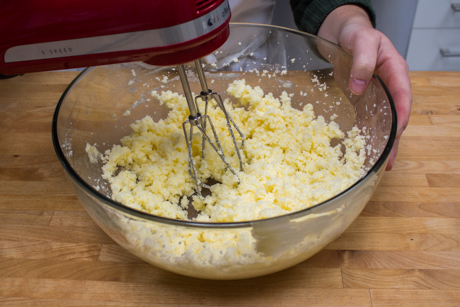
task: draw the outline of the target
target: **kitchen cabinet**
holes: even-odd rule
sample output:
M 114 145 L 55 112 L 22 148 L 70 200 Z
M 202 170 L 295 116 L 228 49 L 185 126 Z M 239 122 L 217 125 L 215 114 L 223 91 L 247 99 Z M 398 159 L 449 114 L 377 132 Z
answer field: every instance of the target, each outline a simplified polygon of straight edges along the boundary
M 456 2 L 451 0 L 419 0 L 417 6 L 415 15 L 406 59 L 409 65 L 410 70 L 415 71 L 460 71 L 460 1 Z

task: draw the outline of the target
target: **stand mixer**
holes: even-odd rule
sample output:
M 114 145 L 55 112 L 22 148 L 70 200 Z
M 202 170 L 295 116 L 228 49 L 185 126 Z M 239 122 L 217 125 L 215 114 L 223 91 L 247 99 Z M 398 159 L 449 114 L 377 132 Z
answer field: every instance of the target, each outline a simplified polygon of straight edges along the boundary
M 135 0 L 131 1 L 121 0 L 74 0 L 70 1 L 50 0 L 21 0 L 3 2 L 0 14 L 0 74 L 10 75 L 34 72 L 76 68 L 139 61 L 158 66 L 177 66 L 190 113 L 190 117 L 182 124 L 189 154 L 189 172 L 196 183 L 198 192 L 207 185 L 199 180 L 192 152 L 193 131 L 195 127 L 202 133 L 202 155 L 204 155 L 204 145 L 208 142 L 230 171 L 237 177 L 237 171 L 227 162 L 210 117 L 207 114 L 208 102 L 214 101 L 224 114 L 227 120 L 227 126 L 233 141 L 239 161 L 239 169 L 243 170 L 243 164 L 232 126 L 236 129 L 244 144 L 244 135 L 229 116 L 219 95 L 208 88 L 200 59 L 216 50 L 226 41 L 229 35 L 230 8 L 227 0 Z M 194 61 L 202 89 L 201 93 L 193 99 L 183 64 Z M 198 107 L 197 99 L 205 100 L 205 110 L 202 114 Z M 207 133 L 208 126 L 212 132 L 212 138 Z

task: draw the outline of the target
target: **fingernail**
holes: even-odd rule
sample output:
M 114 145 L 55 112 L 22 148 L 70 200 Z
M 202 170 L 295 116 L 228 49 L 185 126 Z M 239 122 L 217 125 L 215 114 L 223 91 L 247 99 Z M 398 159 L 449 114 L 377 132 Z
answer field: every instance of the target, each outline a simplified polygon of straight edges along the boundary
M 361 94 L 365 91 L 366 87 L 366 83 L 364 80 L 356 79 L 352 79 L 352 86 L 351 90 L 356 94 Z

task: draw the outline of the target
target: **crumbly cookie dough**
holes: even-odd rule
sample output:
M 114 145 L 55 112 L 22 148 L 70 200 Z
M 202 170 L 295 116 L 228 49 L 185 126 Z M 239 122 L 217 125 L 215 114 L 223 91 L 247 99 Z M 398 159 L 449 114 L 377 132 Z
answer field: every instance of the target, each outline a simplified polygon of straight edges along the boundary
M 130 207 L 164 217 L 187 220 L 187 208 L 191 205 L 201 213 L 192 220 L 208 222 L 231 222 L 263 219 L 286 214 L 306 208 L 331 198 L 351 185 L 364 175 L 365 141 L 356 127 L 344 134 L 333 120 L 328 123 L 322 116 L 315 117 L 312 104 L 306 104 L 301 111 L 291 107 L 291 98 L 286 91 L 277 99 L 271 93 L 265 94 L 260 87 L 251 88 L 242 78 L 231 83 L 227 92 L 239 102 L 233 105 L 228 99 L 224 102 L 228 112 L 246 137 L 245 144 L 241 152 L 245 171 L 237 173 L 240 181 L 232 174 L 208 144 L 205 149 L 204 160 L 201 159 L 201 137 L 198 132 L 193 139 L 193 153 L 201 181 L 213 178 L 220 183 L 213 185 L 211 189 L 212 195 L 205 198 L 195 195 L 191 204 L 187 197 L 194 195 L 196 186 L 188 171 L 188 153 L 181 125 L 189 113 L 185 98 L 177 93 L 170 92 L 152 92 L 152 96 L 171 109 L 166 119 L 155 122 L 148 116 L 131 125 L 132 133 L 121 140 L 121 145 L 116 145 L 102 157 L 104 178 L 110 182 L 113 199 Z M 239 169 L 237 157 L 222 110 L 212 107 L 208 112 L 218 133 L 225 155 L 235 169 Z M 343 145 L 331 146 L 332 139 L 344 139 Z

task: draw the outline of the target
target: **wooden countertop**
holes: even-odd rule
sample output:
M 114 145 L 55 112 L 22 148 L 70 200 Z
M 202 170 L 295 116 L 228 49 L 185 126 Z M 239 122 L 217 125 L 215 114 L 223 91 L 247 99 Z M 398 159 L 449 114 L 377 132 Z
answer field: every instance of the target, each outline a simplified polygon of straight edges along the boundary
M 410 123 L 403 136 L 394 170 L 386 172 L 376 192 L 360 216 L 343 235 L 314 257 L 290 269 L 264 277 L 239 281 L 209 281 L 184 277 L 158 269 L 139 260 L 116 245 L 89 217 L 75 195 L 54 152 L 51 139 L 51 119 L 59 97 L 77 73 L 73 72 L 50 72 L 30 74 L 0 81 L 0 306 L 127 306 L 178 305 L 313 306 L 460 306 L 460 72 L 414 72 L 410 74 L 413 86 L 414 99 Z

